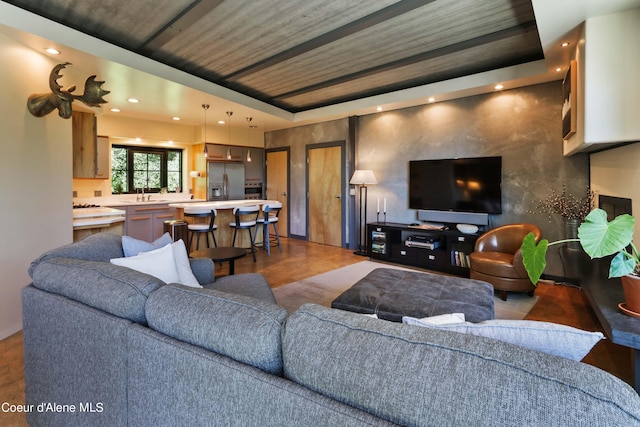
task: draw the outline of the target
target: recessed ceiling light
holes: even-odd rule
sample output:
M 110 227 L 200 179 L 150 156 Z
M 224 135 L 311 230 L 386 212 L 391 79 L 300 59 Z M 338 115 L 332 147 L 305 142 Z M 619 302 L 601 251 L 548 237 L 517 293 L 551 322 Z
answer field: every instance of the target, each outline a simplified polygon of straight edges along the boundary
M 561 45 L 561 47 L 566 47 L 570 45 L 570 43 L 568 42 L 563 42 Z
M 173 119 L 171 120 L 178 121 L 182 119 L 179 117 L 175 116 L 171 118 Z
M 218 121 L 217 123 L 221 125 L 225 124 L 226 122 L 223 120 L 218 120 Z
M 120 112 L 121 112 L 121 110 L 117 108 L 111 108 L 110 111 L 115 113 Z
M 51 48 L 47 48 L 44 50 L 50 54 L 55 55 L 59 55 L 61 52 L 58 50 L 54 48 L 50 47 Z
M 135 140 L 137 142 L 141 142 L 141 138 L 140 137 L 136 137 Z
M 557 67 L 555 70 L 557 72 L 559 72 L 563 69 L 561 67 Z
M 435 102 L 435 98 L 433 97 L 429 97 L 428 100 L 428 102 L 433 103 L 431 102 Z
M 168 143 L 169 145 L 173 145 L 175 143 L 171 140 L 169 140 Z
M 139 103 L 140 101 L 136 98 L 128 98 L 127 101 L 131 103 Z
M 375 109 L 379 112 L 380 112 L 384 109 L 380 106 L 379 106 Z
M 505 87 L 501 84 L 497 84 L 494 88 L 497 90 L 500 90 L 504 88 Z

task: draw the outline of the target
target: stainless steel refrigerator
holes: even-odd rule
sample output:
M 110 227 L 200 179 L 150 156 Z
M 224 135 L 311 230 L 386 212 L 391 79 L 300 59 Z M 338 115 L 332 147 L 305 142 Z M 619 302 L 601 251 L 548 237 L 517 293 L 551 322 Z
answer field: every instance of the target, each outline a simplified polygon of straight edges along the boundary
M 245 197 L 245 188 L 244 163 L 228 162 L 208 162 L 208 185 L 207 196 L 208 200 L 243 200 Z

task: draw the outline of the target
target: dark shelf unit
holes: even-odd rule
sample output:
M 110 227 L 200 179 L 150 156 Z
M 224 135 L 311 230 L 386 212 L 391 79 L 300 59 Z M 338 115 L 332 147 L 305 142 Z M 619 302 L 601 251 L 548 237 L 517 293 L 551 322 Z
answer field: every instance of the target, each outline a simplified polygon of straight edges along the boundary
M 444 272 L 461 276 L 469 277 L 469 254 L 473 251 L 476 241 L 480 234 L 468 234 L 462 233 L 455 229 L 437 230 L 432 230 L 413 227 L 408 224 L 375 222 L 367 224 L 367 253 L 372 259 L 414 266 L 431 270 Z

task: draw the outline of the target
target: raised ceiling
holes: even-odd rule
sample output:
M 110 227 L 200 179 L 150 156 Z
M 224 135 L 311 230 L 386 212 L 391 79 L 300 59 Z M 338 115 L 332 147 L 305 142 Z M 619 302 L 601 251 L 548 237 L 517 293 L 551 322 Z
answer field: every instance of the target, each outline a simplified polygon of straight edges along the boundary
M 317 1 L 273 0 L 269 1 L 241 0 L 10 0 L 5 2 L 208 81 L 292 113 L 304 111 L 539 60 L 544 57 L 530 0 L 327 0 Z

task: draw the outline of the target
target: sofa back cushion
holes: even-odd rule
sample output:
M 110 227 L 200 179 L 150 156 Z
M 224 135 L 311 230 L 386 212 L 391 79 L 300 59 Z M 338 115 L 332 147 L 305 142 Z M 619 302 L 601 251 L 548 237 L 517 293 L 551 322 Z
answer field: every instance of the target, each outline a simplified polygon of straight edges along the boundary
M 151 294 L 146 304 L 146 315 L 149 327 L 171 337 L 215 352 L 274 374 L 282 374 L 281 333 L 287 314 L 285 309 L 273 303 L 246 296 L 232 294 L 205 288 L 201 289 L 172 284 L 166 286 Z
M 144 324 L 146 323 L 144 305 L 149 294 L 164 285 L 162 281 L 152 276 L 123 267 L 113 265 L 107 262 L 68 258 L 49 257 L 40 259 L 32 264 L 30 271 L 34 286 L 42 290 L 64 296 L 71 299 L 120 317 Z
M 70 258 L 89 261 L 99 261 L 108 262 L 112 258 L 118 258 L 124 256 L 121 243 L 122 237 L 112 233 L 98 233 L 89 236 L 82 240 L 47 251 L 31 263 L 29 274 L 33 277 L 32 270 L 43 260 L 54 258 Z
M 283 364 L 285 377 L 322 394 L 401 425 L 472 425 L 481 420 L 486 425 L 513 425 L 514 420 L 526 420 L 527 425 L 571 425 L 587 416 L 591 425 L 628 425 L 640 422 L 640 397 L 627 384 L 607 373 L 588 365 L 487 338 L 412 326 L 370 318 L 363 315 L 307 304 L 292 314 L 287 321 L 283 335 Z

